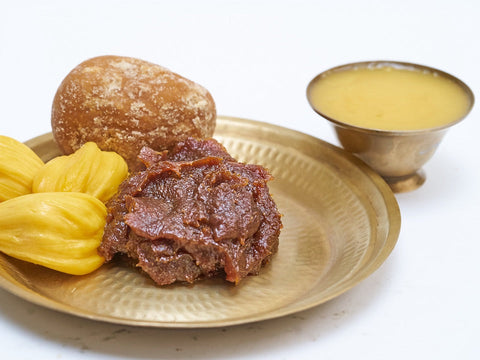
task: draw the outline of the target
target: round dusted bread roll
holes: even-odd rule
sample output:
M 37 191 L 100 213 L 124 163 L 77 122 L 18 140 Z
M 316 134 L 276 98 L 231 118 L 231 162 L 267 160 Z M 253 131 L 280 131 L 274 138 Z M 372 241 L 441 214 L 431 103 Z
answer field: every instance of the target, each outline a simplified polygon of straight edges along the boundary
M 68 74 L 59 87 L 54 98 L 52 109 L 52 130 L 54 138 L 63 153 L 71 154 L 88 141 L 94 141 L 102 150 L 115 151 L 125 159 L 131 170 L 136 170 L 141 166 L 136 157 L 143 146 L 147 146 L 158 151 L 170 148 L 176 143 L 189 137 L 206 138 L 213 136 L 216 122 L 216 107 L 211 94 L 203 87 L 161 66 L 130 57 L 110 56 L 102 56 L 87 60 L 76 67 Z

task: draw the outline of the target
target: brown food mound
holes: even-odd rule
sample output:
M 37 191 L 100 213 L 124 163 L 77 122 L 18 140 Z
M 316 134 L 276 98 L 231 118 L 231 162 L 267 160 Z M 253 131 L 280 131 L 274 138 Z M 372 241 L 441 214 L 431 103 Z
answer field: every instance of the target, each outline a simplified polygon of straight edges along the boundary
M 172 150 L 159 153 L 145 147 L 138 156 L 147 168 L 133 175 L 121 185 L 118 193 L 107 205 L 109 213 L 102 243 L 98 252 L 109 261 L 118 253 L 127 255 L 160 286 L 179 281 L 192 282 L 199 278 L 225 276 L 226 280 L 236 283 L 248 275 L 255 275 L 277 250 L 281 225 L 281 217 L 266 185 L 272 176 L 261 166 L 241 163 L 232 158 L 223 147 L 213 139 L 199 140 L 191 138 L 177 144 Z
M 71 154 L 88 141 L 94 141 L 102 150 L 115 151 L 125 159 L 131 170 L 139 170 L 137 156 L 142 147 L 147 146 L 156 150 L 164 150 L 189 137 L 207 138 L 212 136 L 216 125 L 216 107 L 211 95 L 204 87 L 161 66 L 135 58 L 118 56 L 101 56 L 84 61 L 73 69 L 61 83 L 55 95 L 52 107 L 52 130 L 55 140 L 64 154 Z

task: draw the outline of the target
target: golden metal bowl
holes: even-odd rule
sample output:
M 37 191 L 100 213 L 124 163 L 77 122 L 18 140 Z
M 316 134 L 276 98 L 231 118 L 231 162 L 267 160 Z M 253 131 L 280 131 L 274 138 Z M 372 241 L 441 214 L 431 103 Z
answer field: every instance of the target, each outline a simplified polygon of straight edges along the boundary
M 410 63 L 390 61 L 369 61 L 347 64 L 333 68 L 319 74 L 310 82 L 307 88 L 307 98 L 312 108 L 320 115 L 332 123 L 339 141 L 344 149 L 354 154 L 360 158 L 385 179 L 395 193 L 415 190 L 425 182 L 426 177 L 422 167 L 433 155 L 446 132 L 450 127 L 464 119 L 470 111 L 474 103 L 474 95 L 470 88 L 459 79 L 445 72 L 426 66 Z M 348 124 L 325 115 L 321 110 L 315 107 L 311 99 L 312 87 L 319 81 L 331 72 L 369 66 L 375 67 L 392 66 L 397 68 L 416 69 L 432 73 L 449 79 L 458 84 L 465 92 L 470 101 L 469 107 L 462 117 L 454 120 L 446 125 L 418 130 L 393 131 L 364 128 Z

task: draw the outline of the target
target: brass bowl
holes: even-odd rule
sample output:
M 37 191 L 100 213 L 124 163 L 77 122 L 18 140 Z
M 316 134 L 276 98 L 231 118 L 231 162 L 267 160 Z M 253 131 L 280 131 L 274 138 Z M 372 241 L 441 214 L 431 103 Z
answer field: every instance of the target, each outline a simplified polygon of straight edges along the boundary
M 422 185 L 425 181 L 426 177 L 422 167 L 433 155 L 447 130 L 465 118 L 473 107 L 474 101 L 474 94 L 467 85 L 457 78 L 445 72 L 426 66 L 410 63 L 391 61 L 367 61 L 347 64 L 330 69 L 317 75 L 309 84 L 307 88 L 307 98 L 311 107 L 320 115 L 331 122 L 333 126 L 339 141 L 344 149 L 354 154 L 360 158 L 385 179 L 395 193 L 411 191 Z M 383 66 L 390 66 L 398 68 L 413 69 L 429 72 L 449 79 L 458 84 L 465 92 L 469 99 L 470 104 L 464 115 L 446 125 L 418 130 L 383 130 L 367 128 L 352 125 L 330 117 L 314 106 L 311 97 L 312 87 L 319 81 L 331 72 L 346 70 L 358 67 L 380 67 Z

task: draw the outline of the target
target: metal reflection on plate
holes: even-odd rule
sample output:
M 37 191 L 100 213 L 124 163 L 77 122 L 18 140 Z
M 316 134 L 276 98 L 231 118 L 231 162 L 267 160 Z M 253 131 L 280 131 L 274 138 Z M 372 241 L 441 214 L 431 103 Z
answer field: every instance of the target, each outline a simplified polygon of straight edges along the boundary
M 390 189 L 382 179 L 360 161 L 343 150 L 310 136 L 273 125 L 230 117 L 218 117 L 215 137 L 240 161 L 260 164 L 268 168 L 275 178 L 270 184 L 270 190 L 282 214 L 284 226 L 280 238 L 279 251 L 259 275 L 246 278 L 237 287 L 220 279 L 200 281 L 192 285 L 178 284 L 161 287 L 157 286 L 146 276 L 135 269 L 119 263 L 108 263 L 89 275 L 81 276 L 66 275 L 0 254 L 0 286 L 14 294 L 39 305 L 78 316 L 113 323 L 154 327 L 197 328 L 233 325 L 275 318 L 310 308 L 333 298 L 353 287 L 377 269 L 389 255 L 397 240 L 400 228 L 400 215 L 397 203 Z M 45 134 L 27 142 L 45 161 L 59 154 L 51 134 Z

